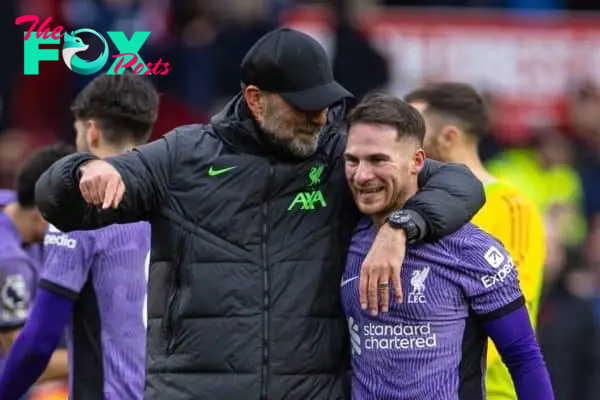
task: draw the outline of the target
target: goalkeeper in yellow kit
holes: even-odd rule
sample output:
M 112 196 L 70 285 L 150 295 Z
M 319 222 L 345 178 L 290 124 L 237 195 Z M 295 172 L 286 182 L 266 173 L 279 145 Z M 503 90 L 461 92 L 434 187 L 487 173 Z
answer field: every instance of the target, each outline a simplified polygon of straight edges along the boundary
M 425 86 L 410 93 L 404 98 L 422 113 L 427 125 L 427 130 L 424 145 L 427 156 L 441 161 L 466 164 L 485 186 L 486 202 L 472 222 L 501 241 L 511 255 L 519 273 L 520 284 L 527 302 L 527 306 L 532 323 L 535 327 L 541 292 L 545 249 L 543 223 L 541 213 L 534 204 L 517 189 L 489 174 L 483 166 L 478 153 L 479 141 L 487 131 L 488 119 L 488 112 L 483 100 L 473 87 L 465 84 L 452 82 L 443 82 Z M 517 399 L 513 386 L 511 377 L 491 340 L 488 344 L 486 385 L 487 400 L 508 400 Z

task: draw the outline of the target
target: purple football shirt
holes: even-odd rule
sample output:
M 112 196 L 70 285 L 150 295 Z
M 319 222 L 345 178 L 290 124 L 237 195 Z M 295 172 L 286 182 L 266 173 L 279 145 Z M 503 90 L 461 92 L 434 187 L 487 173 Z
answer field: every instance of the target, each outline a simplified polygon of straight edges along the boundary
M 146 336 L 144 311 L 147 286 L 146 273 L 150 243 L 150 225 L 144 222 L 132 224 L 114 225 L 94 231 L 81 231 L 65 234 L 51 226 L 45 240 L 45 260 L 39 286 L 77 300 L 72 321 L 67 332 L 67 344 L 70 360 L 70 384 L 71 398 L 103 398 L 107 400 L 142 399 L 145 375 L 145 350 Z
M 37 282 L 37 262 L 23 249 L 21 236 L 11 220 L 1 211 L 3 204 L 0 198 L 0 328 L 19 328 L 23 326 L 29 313 Z M 5 354 L 0 348 L 0 371 L 4 368 Z M 11 192 L 0 189 L 0 197 L 7 199 Z
M 28 314 L 36 282 L 36 271 L 34 263 L 22 248 L 20 235 L 13 223 L 4 213 L 0 212 L 0 328 L 19 328 L 24 324 Z
M 39 243 L 30 243 L 32 244 L 22 245 L 23 249 L 29 257 L 35 268 L 36 280 L 43 261 L 43 246 Z M 0 210 L 17 199 L 15 191 L 4 189 L 0 189 Z
M 0 189 L 0 207 L 2 207 L 16 200 L 16 194 L 14 191 L 6 189 Z
M 403 304 L 392 301 L 389 312 L 371 316 L 359 306 L 359 279 L 360 267 L 376 235 L 376 231 L 369 219 L 363 219 L 354 233 L 341 286 L 343 306 L 347 317 L 351 343 L 353 376 L 352 383 L 352 400 L 388 399 L 393 400 L 452 400 L 485 398 L 484 389 L 486 338 L 479 322 L 484 318 L 493 318 L 522 299 L 516 271 L 509 256 L 500 243 L 470 223 L 435 243 L 409 246 L 402 269 L 401 278 L 404 295 Z

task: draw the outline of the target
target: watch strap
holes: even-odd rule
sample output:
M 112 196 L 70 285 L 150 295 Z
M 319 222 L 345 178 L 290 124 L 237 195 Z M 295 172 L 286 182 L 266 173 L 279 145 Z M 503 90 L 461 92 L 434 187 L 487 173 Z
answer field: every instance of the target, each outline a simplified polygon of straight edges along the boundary
M 407 243 L 411 244 L 416 242 L 422 239 L 422 234 L 423 230 L 422 227 L 425 223 L 424 219 L 417 213 L 416 213 L 411 210 L 402 210 L 394 212 L 404 214 L 399 218 L 388 218 L 387 222 L 392 228 L 399 229 L 403 229 L 405 232 L 407 240 Z

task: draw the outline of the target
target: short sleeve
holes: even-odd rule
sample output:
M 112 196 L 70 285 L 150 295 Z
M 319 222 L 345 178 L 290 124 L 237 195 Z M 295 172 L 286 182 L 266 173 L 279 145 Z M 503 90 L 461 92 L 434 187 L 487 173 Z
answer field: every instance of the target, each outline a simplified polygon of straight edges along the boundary
M 14 259 L 6 259 L 0 261 L 0 327 L 6 329 L 23 327 L 29 313 L 34 291 L 35 279 L 35 274 L 32 266 L 24 259 L 16 258 Z
M 44 250 L 45 256 L 44 263 L 40 277 L 40 281 L 39 286 L 56 293 L 70 298 L 77 299 L 78 295 L 87 281 L 94 247 L 93 239 L 89 232 L 79 231 L 71 232 L 67 234 L 63 233 L 51 225 L 44 239 Z
M 462 286 L 468 300 L 472 312 L 487 319 L 497 318 L 524 305 L 524 299 L 519 284 L 517 271 L 511 257 L 503 246 L 491 236 L 477 228 L 473 228 L 473 232 L 462 244 L 460 251 L 460 269 L 463 281 Z

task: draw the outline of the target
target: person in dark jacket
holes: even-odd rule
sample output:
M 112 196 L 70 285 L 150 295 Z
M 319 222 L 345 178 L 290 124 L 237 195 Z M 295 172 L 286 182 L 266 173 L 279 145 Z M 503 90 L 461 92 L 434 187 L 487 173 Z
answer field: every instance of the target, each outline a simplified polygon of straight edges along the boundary
M 277 29 L 264 36 L 250 49 L 242 63 L 242 90 L 209 125 L 182 126 L 158 140 L 126 154 L 101 160 L 83 152 L 59 161 L 37 182 L 36 199 L 44 217 L 62 231 L 95 229 L 111 224 L 147 220 L 152 224 L 152 254 L 149 274 L 146 399 L 245 400 L 321 400 L 349 399 L 349 341 L 339 291 L 350 236 L 360 216 L 344 179 L 345 117 L 352 95 L 334 81 L 331 66 L 323 48 L 307 35 L 288 29 Z M 436 239 L 459 228 L 475 214 L 484 202 L 482 185 L 464 166 L 428 162 L 419 176 L 420 191 L 396 212 L 395 224 L 383 227 L 364 263 L 365 274 L 363 293 L 370 293 L 368 307 L 377 302 L 377 282 L 389 283 L 392 269 L 402 264 L 406 243 Z

